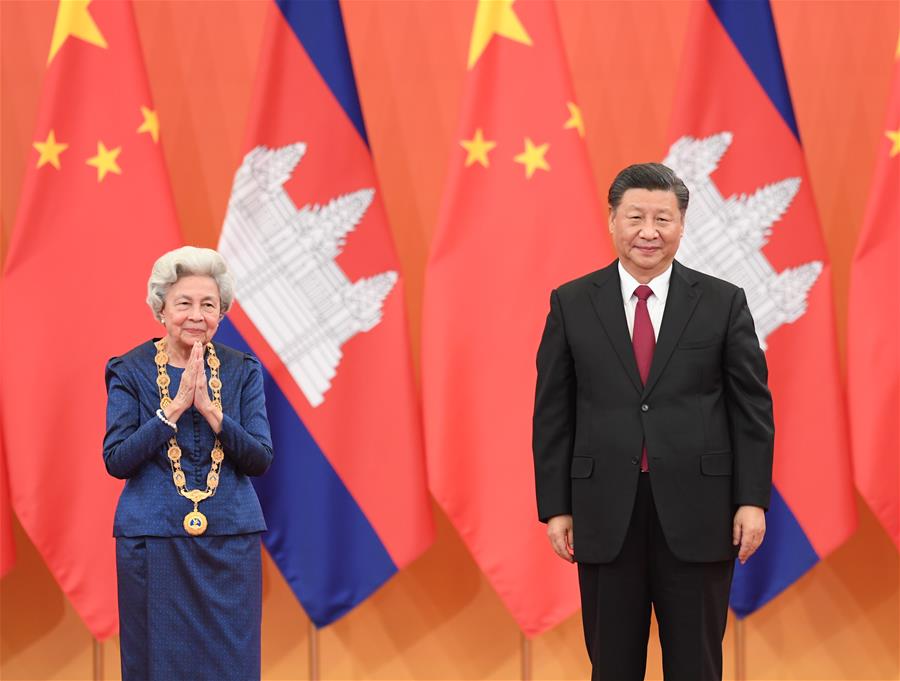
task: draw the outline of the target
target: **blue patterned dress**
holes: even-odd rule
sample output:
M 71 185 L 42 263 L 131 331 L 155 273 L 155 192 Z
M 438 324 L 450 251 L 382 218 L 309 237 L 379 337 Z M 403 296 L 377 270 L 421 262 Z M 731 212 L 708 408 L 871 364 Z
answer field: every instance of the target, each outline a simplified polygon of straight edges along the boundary
M 198 538 L 187 535 L 181 523 L 194 504 L 177 493 L 166 453 L 173 430 L 154 414 L 159 407 L 153 340 L 109 361 L 106 372 L 108 400 L 103 456 L 109 474 L 127 480 L 117 506 L 113 531 L 116 543 L 122 670 L 123 681 L 236 680 L 260 679 L 261 570 L 260 533 L 267 528 L 250 477 L 264 473 L 272 461 L 271 437 L 266 415 L 261 366 L 254 357 L 216 343 L 215 348 L 221 364 L 223 423 L 219 438 L 225 453 L 216 494 L 198 507 L 208 520 L 208 530 Z M 178 419 L 177 440 L 182 451 L 181 465 L 189 489 L 205 489 L 215 435 L 200 413 L 193 406 Z M 169 366 L 170 394 L 176 394 L 183 370 Z

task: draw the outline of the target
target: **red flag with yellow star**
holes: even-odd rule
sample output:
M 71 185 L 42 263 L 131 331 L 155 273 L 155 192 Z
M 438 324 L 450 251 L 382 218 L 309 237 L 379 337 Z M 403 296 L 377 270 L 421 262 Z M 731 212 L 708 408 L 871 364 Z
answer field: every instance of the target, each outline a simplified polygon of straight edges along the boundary
M 151 99 L 130 2 L 67 0 L 59 3 L 54 25 L 47 27 L 50 44 L 34 143 L 3 275 L 3 298 L 0 310 L 1 369 L 0 410 L 11 501 L 19 521 L 94 637 L 106 638 L 117 629 L 116 587 L 112 519 L 121 484 L 105 473 L 101 452 L 105 413 L 104 367 L 108 360 L 160 331 L 145 303 L 146 283 L 154 259 L 181 242 L 159 143 L 159 124 Z
M 849 297 L 847 358 L 849 406 L 854 473 L 857 488 L 896 545 L 900 550 L 900 348 L 900 271 L 896 265 L 900 250 L 900 41 L 898 41 L 888 113 L 867 208 L 852 266 Z
M 531 423 L 536 375 L 535 358 L 553 287 L 608 263 L 611 257 L 586 151 L 583 119 L 574 97 L 553 2 L 547 0 L 481 1 L 474 18 L 461 123 L 426 276 L 422 352 L 423 395 L 430 488 L 502 600 L 527 636 L 540 634 L 576 611 L 579 605 L 576 570 L 553 553 L 544 526 L 537 521 L 531 447 Z

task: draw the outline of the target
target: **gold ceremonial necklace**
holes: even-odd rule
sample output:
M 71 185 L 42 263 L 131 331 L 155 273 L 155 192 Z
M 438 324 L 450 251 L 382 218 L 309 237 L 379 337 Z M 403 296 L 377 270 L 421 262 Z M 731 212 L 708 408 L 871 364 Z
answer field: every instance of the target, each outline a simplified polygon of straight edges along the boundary
M 184 517 L 183 526 L 186 532 L 193 536 L 201 535 L 206 531 L 208 524 L 205 515 L 198 511 L 198 503 L 214 495 L 218 486 L 221 463 L 224 459 L 224 452 L 217 435 L 211 453 L 211 467 L 207 477 L 207 487 L 204 492 L 198 489 L 186 490 L 186 478 L 180 464 L 181 451 L 174 434 L 168 441 L 168 450 L 167 455 L 171 465 L 174 483 L 179 493 L 194 503 L 194 510 Z M 169 358 L 166 352 L 166 339 L 161 339 L 154 344 L 158 352 L 154 358 L 158 373 L 156 381 L 160 396 L 160 409 L 164 410 L 172 401 L 168 391 L 170 380 L 166 369 Z M 213 405 L 222 413 L 221 392 L 222 384 L 218 374 L 220 363 L 213 345 L 210 341 L 206 344 L 207 356 L 207 364 L 210 369 L 210 379 L 208 384 L 213 394 Z

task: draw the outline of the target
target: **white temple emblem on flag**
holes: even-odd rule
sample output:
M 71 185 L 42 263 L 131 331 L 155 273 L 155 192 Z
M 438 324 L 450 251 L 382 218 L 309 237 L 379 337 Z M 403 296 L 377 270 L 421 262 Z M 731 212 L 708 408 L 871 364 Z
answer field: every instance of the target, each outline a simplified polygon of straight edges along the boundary
M 801 178 L 789 178 L 760 188 L 750 195 L 723 197 L 710 177 L 732 141 L 732 132 L 724 132 L 701 139 L 685 136 L 673 143 L 663 163 L 673 169 L 690 190 L 690 201 L 685 220 L 687 226 L 676 257 L 684 265 L 730 282 L 744 289 L 753 318 L 761 347 L 766 350 L 766 338 L 782 324 L 794 322 L 806 312 L 808 294 L 821 272 L 824 265 L 819 261 L 812 261 L 777 273 L 762 251 L 773 226 L 788 209 L 800 186 Z
M 238 298 L 240 305 L 287 368 L 312 406 L 321 405 L 341 362 L 343 344 L 357 333 L 371 330 L 381 321 L 383 303 L 398 279 L 396 271 L 388 271 L 351 282 L 334 260 L 342 252 L 346 237 L 363 218 L 374 196 L 374 189 L 361 189 L 332 199 L 325 205 L 308 205 L 298 210 L 283 186 L 305 153 L 306 144 L 298 142 L 275 150 L 260 145 L 247 154 L 236 174 L 219 245 L 238 283 Z

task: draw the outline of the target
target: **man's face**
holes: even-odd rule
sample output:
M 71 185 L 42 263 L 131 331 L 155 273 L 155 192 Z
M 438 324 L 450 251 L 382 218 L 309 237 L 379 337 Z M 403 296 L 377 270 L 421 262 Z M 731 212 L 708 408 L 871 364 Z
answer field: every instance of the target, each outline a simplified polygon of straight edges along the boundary
M 666 270 L 674 258 L 684 231 L 683 220 L 675 193 L 670 191 L 638 189 L 634 188 L 625 192 L 618 207 L 610 212 L 609 225 L 615 248 L 624 268 L 635 278 L 644 283 Z

